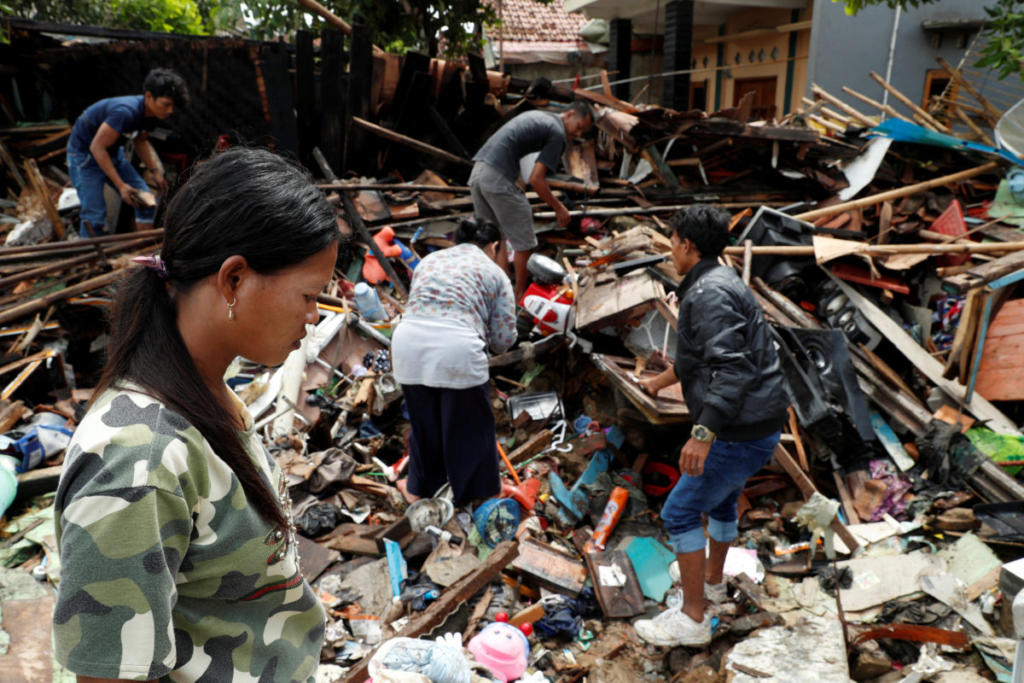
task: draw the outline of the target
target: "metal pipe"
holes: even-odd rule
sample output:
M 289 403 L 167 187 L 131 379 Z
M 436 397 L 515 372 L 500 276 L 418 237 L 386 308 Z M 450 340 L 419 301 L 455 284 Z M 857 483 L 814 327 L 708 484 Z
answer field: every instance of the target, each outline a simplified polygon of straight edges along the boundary
M 886 83 L 891 83 L 891 79 L 893 67 L 899 23 L 901 15 L 901 7 L 897 6 L 895 10 L 887 62 L 885 79 Z M 882 104 L 887 106 L 889 94 L 888 89 L 883 89 L 883 95 Z M 883 109 L 880 120 L 884 121 L 886 113 Z

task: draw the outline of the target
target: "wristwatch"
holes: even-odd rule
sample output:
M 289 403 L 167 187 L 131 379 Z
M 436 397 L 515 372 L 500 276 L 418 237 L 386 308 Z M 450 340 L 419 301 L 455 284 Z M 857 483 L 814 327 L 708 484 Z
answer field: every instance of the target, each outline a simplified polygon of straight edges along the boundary
M 695 424 L 691 430 L 691 437 L 698 441 L 706 443 L 711 443 L 716 439 L 716 435 L 706 426 L 699 424 Z

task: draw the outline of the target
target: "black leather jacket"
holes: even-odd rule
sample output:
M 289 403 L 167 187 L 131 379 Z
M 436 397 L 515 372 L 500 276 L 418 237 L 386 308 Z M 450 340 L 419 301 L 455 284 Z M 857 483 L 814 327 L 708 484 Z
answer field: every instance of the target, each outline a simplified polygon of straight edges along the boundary
M 677 289 L 679 303 L 678 336 L 675 371 L 682 384 L 683 393 L 694 423 L 705 425 L 721 439 L 732 441 L 748 441 L 765 437 L 780 429 L 786 419 L 789 400 L 777 350 L 759 304 L 749 289 L 732 268 L 720 266 L 714 258 L 704 258 L 689 271 Z

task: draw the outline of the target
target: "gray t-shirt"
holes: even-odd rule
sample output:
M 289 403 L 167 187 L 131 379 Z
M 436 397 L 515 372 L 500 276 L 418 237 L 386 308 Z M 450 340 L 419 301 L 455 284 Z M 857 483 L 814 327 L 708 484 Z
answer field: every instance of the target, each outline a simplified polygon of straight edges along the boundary
M 566 143 L 565 128 L 559 116 L 551 112 L 537 111 L 530 111 L 517 116 L 503 126 L 485 142 L 472 160 L 483 162 L 497 169 L 511 181 L 515 181 L 519 174 L 519 159 L 530 153 L 540 151 L 538 162 L 543 163 L 552 172 L 556 170 Z

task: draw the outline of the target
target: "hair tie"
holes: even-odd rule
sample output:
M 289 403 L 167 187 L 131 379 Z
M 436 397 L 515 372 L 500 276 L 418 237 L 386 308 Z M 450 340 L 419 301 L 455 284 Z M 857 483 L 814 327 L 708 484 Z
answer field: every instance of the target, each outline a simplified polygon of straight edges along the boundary
M 151 256 L 145 256 L 135 257 L 130 259 L 135 263 L 155 272 L 161 280 L 166 280 L 169 276 L 169 272 L 166 264 L 158 254 Z

